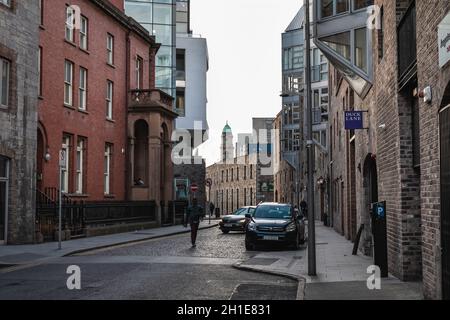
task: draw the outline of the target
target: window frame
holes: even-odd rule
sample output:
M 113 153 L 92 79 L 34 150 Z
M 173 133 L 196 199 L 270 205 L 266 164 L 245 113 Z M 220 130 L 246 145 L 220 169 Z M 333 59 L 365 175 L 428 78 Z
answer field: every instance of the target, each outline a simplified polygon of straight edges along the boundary
M 75 31 L 74 33 L 75 28 L 74 24 L 75 14 L 75 10 L 70 6 L 66 6 L 66 12 L 65 31 L 65 40 L 74 43 L 75 39 Z M 70 18 L 72 18 L 71 21 L 70 23 Z
M 106 47 L 107 51 L 107 63 L 110 65 L 114 65 L 114 37 L 112 34 L 108 33 L 107 34 L 107 43 Z
M 9 108 L 10 99 L 10 95 L 11 69 L 11 61 L 8 59 L 4 58 L 0 56 L 0 108 Z M 4 68 L 5 64 L 7 68 L 6 75 L 6 84 L 3 83 L 3 78 Z M 6 93 L 6 97 L 3 97 L 3 91 L 7 92 Z M 2 99 L 6 99 L 6 103 L 3 103 Z M 6 86 L 6 90 L 3 90 L 4 86 L 5 84 Z
M 72 107 L 73 105 L 73 95 L 74 69 L 74 63 L 71 61 L 66 59 L 65 61 L 64 68 L 64 105 Z M 70 66 L 70 83 L 68 80 L 67 70 L 67 66 Z M 69 93 L 69 97 L 66 96 L 66 93 Z M 68 97 L 70 101 L 66 101 Z M 66 90 L 69 89 L 68 91 Z
M 136 70 L 135 68 L 136 76 L 136 80 L 135 78 L 136 84 L 136 89 L 139 90 L 143 89 L 144 68 L 144 60 L 138 54 L 136 57 Z
M 88 81 L 88 70 L 85 68 L 80 66 L 79 73 L 79 94 L 78 99 L 79 97 L 78 109 L 82 111 L 86 111 L 87 109 L 87 101 Z M 82 74 L 84 74 L 83 80 L 82 78 Z M 82 88 L 82 84 L 83 82 L 84 86 Z
M 69 193 L 70 183 L 70 158 L 71 142 L 72 136 L 71 136 L 67 134 L 63 134 L 62 145 L 61 149 L 66 152 L 65 153 L 65 166 L 61 166 L 61 192 L 64 193 Z
M 85 161 L 86 139 L 84 138 L 79 137 L 78 140 L 76 150 L 76 157 L 75 162 L 76 160 L 75 175 L 76 175 L 75 179 L 76 183 L 75 188 L 75 193 L 78 194 L 83 194 L 84 190 L 84 177 L 85 173 L 84 166 Z
M 107 80 L 106 100 L 106 119 L 111 120 L 113 120 L 113 110 L 114 90 L 114 82 L 110 80 Z
M 82 50 L 86 50 L 86 52 L 89 48 L 89 22 L 88 18 L 82 15 L 80 17 L 80 29 L 79 33 L 80 33 L 79 45 Z M 83 25 L 85 25 L 85 29 L 83 32 Z M 85 22 L 85 24 L 82 23 Z
M 108 143 L 105 144 L 104 157 L 104 195 L 111 195 L 111 173 L 112 153 L 112 144 Z

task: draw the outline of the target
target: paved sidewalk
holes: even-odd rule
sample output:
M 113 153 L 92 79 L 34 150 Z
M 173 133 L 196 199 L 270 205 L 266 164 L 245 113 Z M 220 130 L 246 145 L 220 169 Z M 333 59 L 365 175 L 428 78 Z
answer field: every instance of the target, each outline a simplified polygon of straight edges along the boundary
M 391 276 L 387 279 L 382 279 L 382 290 L 371 291 L 367 289 L 366 283 L 369 276 L 366 272 L 368 267 L 373 264 L 373 259 L 360 255 L 352 256 L 353 244 L 330 228 L 326 227 L 321 223 L 316 222 L 316 267 L 317 277 L 308 277 L 308 255 L 306 246 L 297 251 L 270 251 L 259 253 L 247 261 L 235 265 L 237 268 L 283 275 L 300 280 L 298 299 L 340 299 L 344 300 L 363 299 L 422 299 L 421 287 L 420 283 L 404 283 Z
M 40 244 L 22 245 L 8 245 L 0 246 L 0 268 L 9 266 L 33 264 L 43 262 L 49 259 L 66 256 L 72 254 L 110 246 L 136 242 L 162 237 L 191 232 L 189 227 L 185 228 L 180 224 L 175 226 L 157 228 L 117 234 L 77 239 L 62 242 L 62 249 L 58 251 L 58 242 L 48 242 Z M 219 220 L 215 219 L 211 219 L 211 224 L 209 224 L 209 219 L 207 217 L 201 224 L 199 229 L 204 229 L 217 226 Z

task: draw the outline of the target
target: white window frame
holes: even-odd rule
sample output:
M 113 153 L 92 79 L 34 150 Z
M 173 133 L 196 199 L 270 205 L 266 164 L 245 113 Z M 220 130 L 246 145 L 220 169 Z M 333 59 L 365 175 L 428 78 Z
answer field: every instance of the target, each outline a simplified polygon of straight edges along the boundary
M 11 70 L 11 62 L 8 60 L 0 57 L 0 107 L 2 107 L 7 108 L 9 104 L 9 95 L 10 83 L 9 85 L 11 74 L 10 76 Z M 3 79 L 3 75 L 5 71 L 5 67 L 6 69 L 6 83 L 4 83 Z M 4 89 L 5 86 L 6 88 L 6 97 L 2 96 Z M 4 98 L 7 101 L 3 102 Z
M 61 186 L 61 192 L 64 193 L 68 193 L 69 185 L 69 180 L 70 164 L 69 160 L 70 156 L 70 137 L 65 135 L 63 138 L 62 145 L 62 149 L 65 153 L 65 163 L 63 167 L 61 169 L 61 179 L 62 177 Z
M 143 72 L 143 59 L 138 56 L 136 58 L 136 89 L 142 89 L 140 85 L 141 79 L 141 69 Z
M 107 45 L 106 43 L 107 51 L 107 63 L 111 65 L 115 64 L 114 63 L 114 36 L 108 33 L 107 36 Z
M 6 6 L 9 7 L 11 7 L 11 0 L 0 0 L 0 4 L 1 3 Z
M 71 6 L 67 6 L 66 9 L 66 13 L 65 32 L 65 38 L 67 41 L 74 42 L 74 27 L 75 11 Z
M 112 81 L 108 80 L 107 82 L 106 97 L 106 118 L 110 120 L 114 119 L 113 118 L 113 104 L 114 88 L 114 84 Z
M 83 177 L 84 171 L 84 151 L 85 145 L 84 147 L 85 142 L 84 139 L 79 139 L 77 144 L 76 153 L 76 188 L 75 192 L 78 194 L 83 194 L 83 185 L 84 181 Z
M 111 191 L 110 185 L 111 179 L 111 152 L 112 147 L 110 144 L 106 144 L 105 146 L 104 159 L 104 193 L 105 195 L 109 195 Z
M 80 67 L 79 91 L 79 110 L 86 111 L 87 107 L 87 80 L 88 78 L 87 74 L 88 72 L 86 68 Z
M 65 60 L 64 75 L 64 104 L 68 106 L 72 106 L 73 104 L 73 73 L 74 65 L 71 61 L 67 60 Z
M 86 17 L 82 16 L 81 15 L 80 22 L 80 48 L 84 50 L 88 50 L 88 30 L 89 32 L 88 20 Z

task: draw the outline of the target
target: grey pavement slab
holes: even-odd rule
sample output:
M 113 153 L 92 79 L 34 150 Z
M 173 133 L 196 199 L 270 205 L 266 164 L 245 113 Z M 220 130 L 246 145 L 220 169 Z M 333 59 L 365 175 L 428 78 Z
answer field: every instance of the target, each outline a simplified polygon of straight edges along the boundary
M 403 282 L 390 279 L 391 280 L 382 281 L 380 290 L 370 290 L 368 289 L 365 281 L 324 282 L 320 283 L 307 283 L 305 289 L 304 300 L 422 300 L 423 296 L 421 293 L 421 283 L 411 282 Z

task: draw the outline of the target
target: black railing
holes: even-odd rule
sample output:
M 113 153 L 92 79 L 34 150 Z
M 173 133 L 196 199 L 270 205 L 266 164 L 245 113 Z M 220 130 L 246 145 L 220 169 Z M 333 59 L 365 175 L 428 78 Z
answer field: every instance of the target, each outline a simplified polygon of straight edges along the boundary
M 398 38 L 398 62 L 399 82 L 402 86 L 408 82 L 411 77 L 415 75 L 416 71 L 417 59 L 416 34 L 416 12 L 415 1 L 413 1 L 407 10 L 399 23 L 397 28 Z
M 91 202 L 77 202 L 69 199 L 62 202 L 62 225 L 64 230 L 70 230 L 71 238 L 83 237 L 86 236 L 86 229 L 90 227 L 98 227 L 122 224 L 152 222 L 156 222 L 156 205 L 155 201 L 133 201 L 129 202 L 125 201 Z M 56 233 L 58 226 L 58 204 L 43 193 L 37 190 L 36 219 L 37 231 L 41 233 L 45 241 L 49 241 L 56 240 Z

